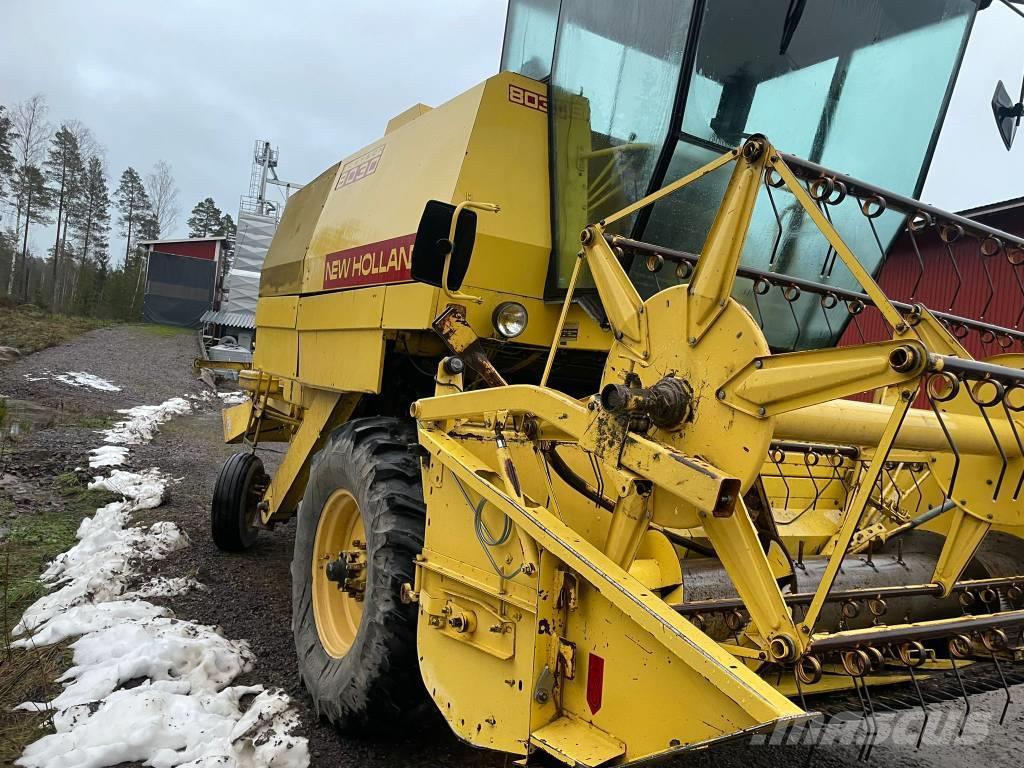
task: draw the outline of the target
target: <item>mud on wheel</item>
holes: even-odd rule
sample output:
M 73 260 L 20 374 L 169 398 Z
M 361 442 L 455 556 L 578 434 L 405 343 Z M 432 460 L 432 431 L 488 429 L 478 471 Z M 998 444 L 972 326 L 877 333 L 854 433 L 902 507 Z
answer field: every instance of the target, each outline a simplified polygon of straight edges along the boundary
M 396 718 L 416 708 L 426 699 L 416 657 L 416 608 L 401 601 L 402 584 L 414 581 L 414 558 L 422 548 L 425 515 L 418 463 L 408 450 L 416 441 L 415 428 L 409 421 L 377 417 L 353 420 L 333 432 L 327 444 L 313 459 L 307 488 L 299 510 L 292 568 L 293 628 L 300 674 L 319 714 L 344 731 L 376 731 L 393 728 Z
M 259 515 L 258 506 L 268 480 L 261 458 L 251 453 L 239 453 L 230 457 L 223 466 L 216 481 L 211 508 L 211 535 L 216 546 L 221 550 L 234 552 L 246 550 L 254 544 L 258 533 Z

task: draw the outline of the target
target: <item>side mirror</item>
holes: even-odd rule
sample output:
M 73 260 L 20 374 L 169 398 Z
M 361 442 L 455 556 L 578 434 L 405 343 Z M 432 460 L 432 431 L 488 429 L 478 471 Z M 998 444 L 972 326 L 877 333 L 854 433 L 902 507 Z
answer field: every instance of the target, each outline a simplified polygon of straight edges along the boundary
M 1021 102 L 1014 103 L 1001 80 L 997 83 L 991 104 L 994 116 L 1000 136 L 1007 150 L 1012 147 L 1016 131 L 1020 124 L 1021 118 L 1024 114 L 1024 86 L 1022 86 L 1022 97 Z
M 417 231 L 412 254 L 411 275 L 414 280 L 436 287 L 441 287 L 446 258 L 451 254 L 451 262 L 448 272 L 448 285 L 444 287 L 449 291 L 456 291 L 460 288 L 467 272 L 475 241 L 477 218 L 475 211 L 465 207 L 460 208 L 453 238 L 451 236 L 453 219 L 458 206 L 435 200 L 431 200 L 426 203 Z

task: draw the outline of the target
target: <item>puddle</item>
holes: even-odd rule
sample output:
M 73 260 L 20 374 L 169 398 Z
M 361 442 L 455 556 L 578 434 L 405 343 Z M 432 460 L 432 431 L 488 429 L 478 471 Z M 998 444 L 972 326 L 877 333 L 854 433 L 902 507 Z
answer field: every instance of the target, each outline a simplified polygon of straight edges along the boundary
M 55 410 L 30 401 L 0 397 L 0 442 L 16 442 L 29 432 L 50 427 L 58 423 L 58 414 Z

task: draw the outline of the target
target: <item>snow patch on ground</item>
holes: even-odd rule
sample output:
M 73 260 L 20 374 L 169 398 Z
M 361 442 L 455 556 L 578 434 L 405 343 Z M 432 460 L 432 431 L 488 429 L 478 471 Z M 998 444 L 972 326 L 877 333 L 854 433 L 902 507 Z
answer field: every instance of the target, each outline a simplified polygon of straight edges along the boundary
M 73 386 L 88 387 L 97 390 L 115 392 L 121 391 L 121 387 L 117 386 L 110 382 L 102 378 L 86 372 L 68 372 L 54 376 L 56 380 Z
M 100 768 L 126 762 L 142 762 L 155 768 L 306 768 L 309 763 L 307 739 L 291 735 L 301 724 L 285 693 L 256 686 L 230 686 L 237 675 L 251 670 L 255 659 L 246 642 L 226 639 L 217 628 L 175 619 L 171 611 L 142 598 L 171 596 L 204 587 L 192 577 L 155 577 L 138 586 L 140 565 L 188 545 L 188 537 L 172 522 L 159 522 L 147 527 L 127 527 L 133 512 L 155 508 L 166 498 L 168 478 L 155 467 L 139 473 L 116 469 L 96 478 L 88 487 L 116 492 L 122 499 L 101 507 L 78 527 L 78 544 L 52 561 L 40 578 L 52 590 L 29 607 L 14 630 L 16 647 L 40 646 L 78 637 L 71 647 L 74 665 L 60 677 L 64 690 L 50 702 L 24 702 L 19 709 L 53 712 L 54 733 L 42 737 L 27 747 L 16 763 L 27 768 Z M 129 417 L 104 433 L 105 445 L 90 452 L 90 467 L 116 466 L 127 460 L 128 446 L 150 440 L 164 421 L 192 409 L 185 399 L 175 398 L 157 406 L 142 406 L 121 412 Z
M 91 603 L 78 603 L 64 610 L 54 613 L 29 637 L 20 637 L 11 643 L 12 647 L 37 647 L 64 641 L 71 637 L 85 635 L 105 629 L 130 620 L 149 619 L 171 615 L 170 609 L 139 600 L 125 600 L 109 599 L 105 602 Z
M 79 543 L 52 561 L 44 571 L 40 580 L 54 588 L 26 610 L 14 631 L 16 647 L 56 641 L 49 637 L 74 635 L 74 615 L 69 615 L 69 609 L 86 604 L 104 603 L 119 597 L 126 591 L 140 561 L 163 559 L 167 554 L 188 545 L 188 537 L 172 522 L 158 522 L 147 528 L 125 527 L 132 512 L 158 506 L 165 492 L 166 481 L 156 469 L 140 473 L 115 470 L 108 478 L 98 478 L 89 488 L 102 488 L 121 494 L 123 498 L 99 508 L 93 516 L 82 521 L 76 535 Z
M 94 469 L 112 466 L 118 466 L 122 464 L 126 461 L 129 449 L 125 446 L 105 445 L 89 450 L 89 467 Z
M 224 405 L 237 405 L 242 403 L 249 399 L 247 393 L 242 391 L 232 391 L 228 392 L 217 392 L 217 396 L 220 398 Z
M 146 682 L 136 687 L 118 690 L 98 702 L 71 707 L 54 715 L 55 734 L 46 736 L 29 746 L 17 763 L 28 768 L 97 768 L 125 762 L 142 762 L 155 768 L 211 768 L 218 766 L 245 768 L 305 768 L 309 761 L 306 739 L 289 735 L 300 723 L 285 693 L 265 690 L 260 686 L 233 686 L 213 694 L 186 695 L 188 683 L 173 681 Z M 242 700 L 255 696 L 248 705 Z
M 161 504 L 166 494 L 167 479 L 155 468 L 140 472 L 135 472 L 117 469 L 105 477 L 96 477 L 88 485 L 89 490 L 104 490 L 123 496 L 131 502 L 126 512 L 155 508 Z
M 225 687 L 237 676 L 252 669 L 254 658 L 246 643 L 227 640 L 214 628 L 166 617 L 126 621 L 88 634 L 71 644 L 74 665 L 58 679 L 65 684 L 62 693 L 48 703 L 25 703 L 18 708 L 36 710 L 53 709 L 62 710 L 72 706 L 101 700 L 131 681 L 142 679 L 183 683 L 177 690 L 186 695 L 215 693 Z
M 103 431 L 105 443 L 119 445 L 136 445 L 150 441 L 159 430 L 159 426 L 174 416 L 186 414 L 191 411 L 191 404 L 184 398 L 176 397 L 154 406 L 144 405 L 117 411 L 127 416 L 125 420 L 116 423 L 112 428 Z
M 139 598 L 158 597 L 170 597 L 185 594 L 191 591 L 208 591 L 208 587 L 191 577 L 167 577 L 157 576 L 137 588 L 130 591 L 128 595 Z
M 36 382 L 50 380 L 55 380 L 74 387 L 86 387 L 102 391 L 115 392 L 122 391 L 120 387 L 103 378 L 87 372 L 78 372 L 70 371 L 60 374 L 54 374 L 48 370 L 38 374 L 24 374 L 24 378 L 31 382 Z

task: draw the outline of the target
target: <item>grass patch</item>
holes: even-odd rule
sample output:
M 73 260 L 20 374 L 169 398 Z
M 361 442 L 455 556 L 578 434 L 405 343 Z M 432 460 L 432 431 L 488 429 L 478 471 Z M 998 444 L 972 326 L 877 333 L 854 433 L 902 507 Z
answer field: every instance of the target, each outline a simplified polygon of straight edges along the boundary
M 70 423 L 79 427 L 98 430 L 107 429 L 123 417 L 119 416 L 92 416 L 83 414 L 70 419 Z
M 11 632 L 26 608 L 48 591 L 37 577 L 51 559 L 73 546 L 81 519 L 117 497 L 103 491 L 90 491 L 72 472 L 55 477 L 50 491 L 58 500 L 57 508 L 46 512 L 23 512 L 14 518 L 7 518 L 14 505 L 7 499 L 0 499 L 0 524 L 10 529 L 6 538 L 0 546 L 0 578 L 2 590 L 2 629 L 3 645 L 0 654 L 0 765 L 11 765 L 27 745 L 47 732 L 48 715 L 44 713 L 13 712 L 12 708 L 25 701 L 46 701 L 58 693 L 61 687 L 53 680 L 67 668 L 69 661 L 66 644 L 38 648 L 20 649 L 11 647 Z
M 109 321 L 93 318 L 52 314 L 40 308 L 30 305 L 12 306 L 0 305 L 0 346 L 9 346 L 18 349 L 23 356 L 61 343 L 82 333 L 113 324 Z
M 163 325 L 148 323 L 133 326 L 148 334 L 163 338 L 169 338 L 194 333 L 194 329 L 176 326 Z

